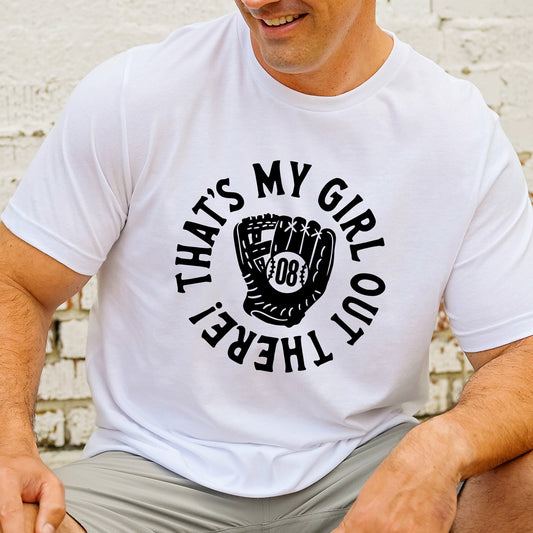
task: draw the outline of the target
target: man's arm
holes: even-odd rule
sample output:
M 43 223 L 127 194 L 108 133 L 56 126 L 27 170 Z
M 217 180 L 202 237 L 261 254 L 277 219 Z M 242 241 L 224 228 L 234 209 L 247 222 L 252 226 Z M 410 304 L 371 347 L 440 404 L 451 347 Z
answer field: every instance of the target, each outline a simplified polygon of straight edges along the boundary
M 55 308 L 77 292 L 90 278 L 76 273 L 13 235 L 4 225 L 0 224 L 0 425 L 0 528 L 5 533 L 20 533 L 23 529 L 22 503 L 41 503 L 36 528 L 36 533 L 48 533 L 52 530 L 44 525 L 51 524 L 55 529 L 64 517 L 65 505 L 62 485 L 40 460 L 32 429 L 34 410 L 40 376 L 43 367 L 47 334 Z
M 489 470 L 533 449 L 533 336 L 502 347 L 467 355 L 475 368 L 475 373 L 467 384 L 457 405 L 446 413 L 435 417 L 415 428 L 406 436 L 366 483 L 353 507 L 334 533 L 397 531 L 413 533 L 449 533 L 456 511 L 456 486 L 459 481 Z

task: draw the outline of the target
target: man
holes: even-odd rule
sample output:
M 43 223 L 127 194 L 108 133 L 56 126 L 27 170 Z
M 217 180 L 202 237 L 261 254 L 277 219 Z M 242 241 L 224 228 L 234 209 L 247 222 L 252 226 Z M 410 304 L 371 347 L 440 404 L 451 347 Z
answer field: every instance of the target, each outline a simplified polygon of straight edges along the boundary
M 533 218 L 519 164 L 495 117 L 470 85 L 454 79 L 376 26 L 374 0 L 236 0 L 245 25 L 237 15 L 177 31 L 165 43 L 134 49 L 107 62 L 80 84 L 4 214 L 1 235 L 2 410 L 0 524 L 3 532 L 198 531 L 437 532 L 456 531 L 530 531 L 532 522 L 533 371 L 530 362 L 533 349 Z M 66 518 L 61 483 L 40 461 L 33 439 L 31 421 L 48 325 L 56 307 L 99 271 L 99 303 L 93 313 L 87 363 L 97 412 L 97 428 L 86 449 L 86 459 L 57 472 L 66 488 Z M 457 407 L 417 427 L 411 417 L 423 403 L 427 384 L 427 347 L 443 294 L 454 330 L 476 370 Z M 50 202 L 70 207 L 56 213 Z M 457 504 L 457 486 L 467 480 Z

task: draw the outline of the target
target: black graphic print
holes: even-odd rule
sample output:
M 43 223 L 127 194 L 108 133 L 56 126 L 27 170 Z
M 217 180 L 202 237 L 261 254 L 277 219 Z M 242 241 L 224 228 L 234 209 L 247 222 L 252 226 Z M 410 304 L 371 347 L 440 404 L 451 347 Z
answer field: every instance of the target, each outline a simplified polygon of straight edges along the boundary
M 326 289 L 334 261 L 335 235 L 330 229 L 323 228 L 315 221 L 307 221 L 300 217 L 294 218 L 272 214 L 267 214 L 245 218 L 235 226 L 234 241 L 239 265 L 247 287 L 247 293 L 243 306 L 246 313 L 268 323 L 290 327 L 300 323 L 306 312 L 322 295 Z
M 251 172 L 257 184 L 257 191 L 239 189 L 237 178 L 220 178 L 198 197 L 191 200 L 189 213 L 180 230 L 175 255 L 175 279 L 177 295 L 192 295 L 198 290 L 199 298 L 191 297 L 187 306 L 188 320 L 199 336 L 213 351 L 234 363 L 259 372 L 303 372 L 331 365 L 339 357 L 346 357 L 371 328 L 378 317 L 387 285 L 381 276 L 368 270 L 366 260 L 384 249 L 385 243 L 375 213 L 362 195 L 353 189 L 354 180 L 314 173 L 312 164 L 277 160 L 271 163 L 253 163 Z M 220 257 L 233 253 L 228 241 L 232 236 L 237 260 L 243 278 L 236 281 L 247 290 L 240 303 L 234 300 L 234 281 L 219 264 Z M 284 209 L 291 208 L 294 215 L 261 214 L 269 209 L 261 201 L 284 197 Z M 327 228 L 298 215 L 302 206 L 315 211 Z M 331 329 L 336 332 L 335 342 L 344 342 L 347 347 L 339 355 L 333 352 Z M 343 259 L 342 271 L 337 267 L 333 273 L 334 256 L 338 260 L 341 251 Z M 255 320 L 240 321 L 240 308 Z M 258 213 L 255 217 L 237 213 L 247 206 L 247 213 Z M 326 289 L 335 293 L 323 299 Z M 313 315 L 303 319 L 313 305 Z M 273 331 L 266 324 L 281 326 Z

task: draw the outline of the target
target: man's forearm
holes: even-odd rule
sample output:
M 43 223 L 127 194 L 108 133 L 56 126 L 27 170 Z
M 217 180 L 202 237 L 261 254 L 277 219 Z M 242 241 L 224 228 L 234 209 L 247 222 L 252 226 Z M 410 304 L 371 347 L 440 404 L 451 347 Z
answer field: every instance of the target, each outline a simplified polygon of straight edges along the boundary
M 20 438 L 19 449 L 22 441 L 32 444 L 34 448 L 32 427 L 34 406 L 44 359 L 47 335 L 53 313 L 59 304 L 80 290 L 90 277 L 79 274 L 22 240 L 9 231 L 4 224 L 0 223 L 0 420 L 2 424 L 2 431 L 0 435 L 0 445 Z
M 0 278 L 0 417 L 2 423 L 2 435 L 0 435 L 0 448 L 15 445 L 20 449 L 24 445 L 33 446 L 32 426 L 35 402 L 44 359 L 46 340 L 52 312 L 46 309 L 29 293 L 8 279 Z

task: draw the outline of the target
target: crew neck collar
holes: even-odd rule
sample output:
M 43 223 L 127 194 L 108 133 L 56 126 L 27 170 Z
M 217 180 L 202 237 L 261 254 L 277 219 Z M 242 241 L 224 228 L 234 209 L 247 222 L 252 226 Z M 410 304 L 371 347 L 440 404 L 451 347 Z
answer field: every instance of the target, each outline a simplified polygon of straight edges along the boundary
M 271 76 L 260 64 L 255 56 L 252 46 L 249 29 L 242 17 L 236 12 L 237 21 L 237 29 L 241 46 L 245 53 L 246 67 L 257 85 L 276 99 L 282 101 L 291 106 L 306 109 L 312 111 L 334 111 L 356 105 L 374 94 L 387 84 L 394 76 L 406 58 L 409 47 L 397 39 L 394 33 L 386 31 L 394 40 L 393 49 L 384 63 L 374 75 L 362 84 L 352 90 L 337 96 L 316 96 L 299 92 L 284 85 Z

